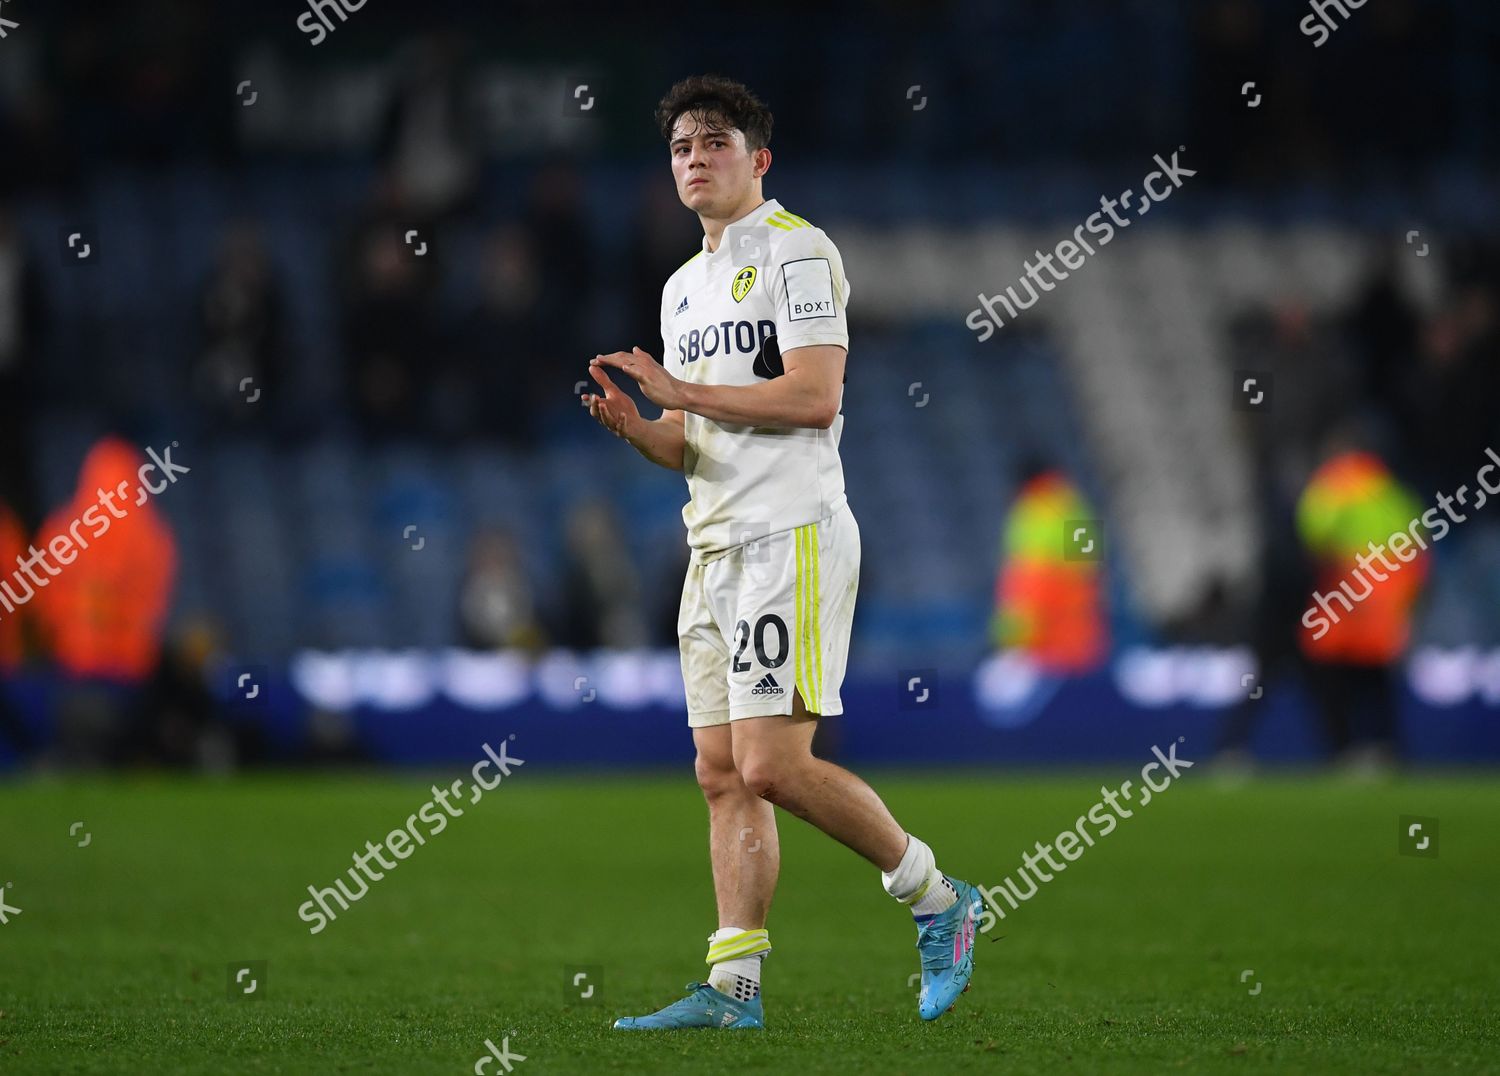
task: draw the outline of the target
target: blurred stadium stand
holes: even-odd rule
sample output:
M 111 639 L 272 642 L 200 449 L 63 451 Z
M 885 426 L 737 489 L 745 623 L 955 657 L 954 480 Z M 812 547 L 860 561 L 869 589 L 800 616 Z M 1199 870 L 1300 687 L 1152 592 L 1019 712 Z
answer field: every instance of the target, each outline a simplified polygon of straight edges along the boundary
M 1030 251 L 1069 229 L 991 227 L 965 240 L 933 225 L 892 236 L 856 219 L 818 217 L 840 242 L 853 269 L 856 340 L 846 394 L 844 460 L 851 503 L 869 521 L 857 656 L 866 661 L 980 656 L 1001 517 L 1014 489 L 1020 454 L 1041 453 L 1107 497 L 1132 583 L 1122 607 L 1160 623 L 1187 615 L 1211 577 L 1251 571 L 1255 522 L 1249 462 L 1232 407 L 1229 325 L 1239 314 L 1294 295 L 1315 314 L 1333 315 L 1349 305 L 1384 239 L 1320 223 L 1268 231 L 1235 224 L 1188 229 L 1164 227 L 1123 235 L 1017 323 L 981 345 L 946 308 L 969 291 L 998 288 Z M 317 408 L 338 432 L 313 431 L 291 442 L 250 425 L 231 445 L 189 441 L 185 457 L 209 479 L 181 485 L 163 505 L 185 541 L 183 611 L 221 610 L 236 650 L 281 660 L 299 646 L 434 646 L 454 643 L 458 623 L 452 611 L 467 533 L 481 523 L 521 529 L 538 578 L 557 579 L 561 507 L 587 492 L 610 497 L 629 526 L 627 540 L 669 590 L 674 562 L 666 554 L 685 493 L 680 477 L 602 447 L 565 396 L 553 404 L 536 447 L 361 444 L 334 400 Z M 75 285 L 85 275 L 40 258 L 60 335 L 61 366 L 95 364 L 95 415 L 48 420 L 37 433 L 43 496 L 52 505 L 71 491 L 79 462 L 109 415 L 128 415 L 165 434 L 196 427 L 184 382 L 194 342 L 182 320 L 202 286 L 218 236 L 215 225 L 170 245 L 122 208 L 101 218 L 102 283 L 136 282 L 109 319 L 139 324 L 100 348 L 68 335 L 98 315 L 94 296 Z M 295 375 L 303 385 L 339 385 L 342 365 L 333 341 L 335 308 L 328 277 L 306 273 L 328 231 L 303 213 L 258 222 L 288 253 L 271 257 L 293 300 L 292 350 L 304 360 Z M 1453 570 L 1493 563 L 1493 538 L 1483 534 Z M 116 183 L 118 206 L 150 204 L 149 184 Z M 451 257 L 445 271 L 472 290 L 481 266 Z M 115 270 L 116 248 L 171 272 Z M 22 215 L 33 249 L 47 249 L 46 223 Z M 400 536 L 405 524 L 418 526 L 427 545 L 414 557 Z M 213 201 L 197 183 L 177 187 L 185 207 Z M 1486 641 L 1496 640 L 1494 608 L 1482 615 Z M 357 180 L 333 204 L 356 201 L 363 187 Z M 246 405 L 270 412 L 288 403 L 269 399 Z M 626 252 L 602 250 L 601 262 L 623 258 Z
M 1239 646 L 1272 533 L 1262 491 L 1312 468 L 1316 434 L 1344 419 L 1364 425 L 1426 497 L 1484 462 L 1478 452 L 1439 459 L 1426 449 L 1458 370 L 1494 360 L 1497 290 L 1497 72 L 1469 40 L 1498 19 L 1485 3 L 1372 7 L 1321 57 L 1294 33 L 1297 5 L 1010 5 L 886 5 L 880 25 L 918 27 L 914 40 L 859 34 L 817 66 L 763 62 L 765 34 L 745 33 L 712 65 L 747 76 L 779 113 L 770 192 L 839 243 L 853 284 L 843 463 L 865 547 L 852 664 L 870 682 L 903 669 L 973 670 L 986 660 L 1000 527 L 1028 455 L 1066 471 L 1105 513 L 1111 635 L 1118 647 Z M 600 123 L 564 116 L 562 86 L 578 60 L 554 39 L 523 65 L 482 34 L 446 75 L 485 114 L 470 121 L 482 167 L 475 187 L 438 212 L 388 197 L 394 165 L 378 148 L 400 124 L 401 78 L 417 45 L 401 42 L 399 13 L 365 8 L 311 59 L 288 13 L 236 13 L 212 29 L 186 4 L 163 4 L 203 54 L 160 48 L 118 66 L 168 74 L 161 99 L 136 87 L 112 104 L 69 44 L 114 25 L 103 7 L 65 25 L 40 12 L 0 82 L 5 132 L 18 151 L 8 202 L 47 304 L 44 339 L 32 355 L 31 475 L 43 510 L 69 497 L 84 453 L 103 432 L 123 431 L 141 445 L 177 442 L 193 474 L 159 502 L 181 547 L 173 632 L 211 621 L 229 661 L 285 669 L 304 651 L 447 649 L 463 642 L 459 603 L 474 534 L 497 526 L 515 538 L 550 639 L 565 616 L 567 511 L 584 498 L 612 505 L 639 579 L 650 645 L 671 650 L 683 554 L 681 476 L 652 467 L 582 418 L 570 389 L 593 353 L 637 344 L 657 353 L 650 307 L 663 279 L 699 242 L 686 212 L 657 196 L 668 180 L 648 120 L 659 86 L 613 70 Z M 1201 176 L 985 344 L 962 325 L 975 296 L 1016 281 L 1022 260 L 1067 236 L 1098 204 L 1180 143 Z M 261 238 L 282 323 L 252 389 L 205 374 L 205 298 L 228 233 L 245 223 Z M 1414 639 L 1422 647 L 1500 647 L 1500 528 L 1494 517 L 1460 526 L 1442 546 Z M 1395 301 L 1421 324 L 1401 358 L 1434 394 L 1403 413 L 1374 371 L 1362 301 L 1389 264 Z M 1293 358 L 1256 327 L 1301 319 L 1329 346 L 1313 355 L 1337 412 L 1296 413 Z M 1282 63 L 1278 90 L 1233 138 L 1217 117 L 1237 102 L 1238 71 Z M 1273 433 L 1234 408 L 1233 371 L 1277 369 Z M 1451 106 L 1439 121 L 1393 92 L 1380 74 L 1391 52 Z M 1051 91 L 1070 71 L 1129 92 L 1129 128 L 1106 95 Z M 388 374 L 410 388 L 386 411 L 367 409 L 363 389 Z M 60 237 L 82 227 L 96 246 L 97 265 L 70 264 Z M 1418 212 L 1436 255 L 1418 261 L 1400 239 Z M 409 222 L 432 248 L 425 262 L 389 237 Z M 1002 34 L 1023 62 L 1000 70 L 982 44 Z M 1500 442 L 1494 396 L 1474 424 L 1480 444 Z M 261 100 L 243 109 L 222 71 L 253 79 Z M 1423 351 L 1419 336 L 1467 331 L 1454 352 Z M 600 5 L 592 34 L 606 36 L 618 14 Z M 1486 305 L 1476 328 L 1456 308 L 1468 298 Z M 905 85 L 931 99 L 914 123 Z M 961 40 L 943 26 L 980 27 Z

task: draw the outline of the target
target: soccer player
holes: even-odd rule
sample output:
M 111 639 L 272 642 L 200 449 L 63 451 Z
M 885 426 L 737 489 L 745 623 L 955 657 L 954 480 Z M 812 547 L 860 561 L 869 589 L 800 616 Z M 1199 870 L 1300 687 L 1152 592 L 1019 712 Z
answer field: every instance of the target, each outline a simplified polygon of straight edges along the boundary
M 839 690 L 846 665 L 861 556 L 859 530 L 847 502 L 839 452 L 849 289 L 839 253 L 823 231 L 762 194 L 771 161 L 772 114 L 743 84 L 704 75 L 675 84 L 657 108 L 678 194 L 703 224 L 704 246 L 665 283 L 660 314 L 664 364 L 639 348 L 593 358 L 589 371 L 603 391 L 581 397 L 591 416 L 654 463 L 685 473 L 690 497 L 683 511 L 691 554 L 679 612 L 680 655 L 698 779 L 708 804 L 718 928 L 709 938 L 707 982 L 688 984 L 689 995 L 651 1015 L 618 1019 L 614 1028 L 762 1028 L 761 965 L 771 946 L 765 924 L 780 870 L 774 804 L 804 819 L 880 868 L 885 890 L 916 917 L 921 973 L 920 1016 L 932 1021 L 949 1009 L 970 981 L 979 890 L 938 870 L 931 848 L 899 825 L 873 790 L 858 777 L 810 752 L 817 717 L 843 713 Z M 649 422 L 608 374 L 611 368 L 632 379 L 663 415 Z

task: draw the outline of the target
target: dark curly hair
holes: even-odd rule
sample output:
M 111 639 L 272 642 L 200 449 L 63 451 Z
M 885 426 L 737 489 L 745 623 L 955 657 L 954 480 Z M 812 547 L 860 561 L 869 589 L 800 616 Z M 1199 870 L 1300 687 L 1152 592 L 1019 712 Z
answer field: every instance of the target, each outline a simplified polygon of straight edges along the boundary
M 670 142 L 675 124 L 683 114 L 691 114 L 710 131 L 725 131 L 737 129 L 743 132 L 748 150 L 753 152 L 768 145 L 772 134 L 773 117 L 769 109 L 744 84 L 717 75 L 700 75 L 686 78 L 673 85 L 658 105 L 656 116 L 662 136 Z

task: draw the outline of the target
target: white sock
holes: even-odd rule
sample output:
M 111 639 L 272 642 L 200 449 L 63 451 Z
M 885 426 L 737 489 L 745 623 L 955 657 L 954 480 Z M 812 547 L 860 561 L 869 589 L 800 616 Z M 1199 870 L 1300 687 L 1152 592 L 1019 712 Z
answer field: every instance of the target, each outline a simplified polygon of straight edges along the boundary
M 957 900 L 956 891 L 945 875 L 939 874 L 938 883 L 930 886 L 921 898 L 915 901 L 910 905 L 913 915 L 919 918 L 936 914 L 952 906 Z
M 746 1001 L 755 998 L 760 992 L 762 962 L 770 949 L 759 953 L 716 962 L 711 967 L 707 984 L 722 993 L 741 1001 Z M 720 928 L 709 936 L 710 945 L 745 932 L 743 928 L 727 926 Z
M 892 872 L 882 874 L 882 881 L 887 892 L 901 903 L 909 905 L 914 916 L 930 915 L 942 911 L 957 901 L 956 893 L 936 864 L 931 848 L 913 835 L 908 834 L 908 844 L 901 861 Z

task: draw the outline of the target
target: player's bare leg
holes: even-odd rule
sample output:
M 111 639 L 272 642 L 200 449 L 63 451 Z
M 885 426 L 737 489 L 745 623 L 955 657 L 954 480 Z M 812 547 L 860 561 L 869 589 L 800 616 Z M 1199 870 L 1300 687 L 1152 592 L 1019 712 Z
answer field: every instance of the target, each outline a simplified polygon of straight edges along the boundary
M 746 788 L 734 764 L 730 724 L 693 729 L 696 750 L 695 773 L 709 809 L 710 851 L 719 926 L 709 938 L 707 986 L 724 998 L 749 1008 L 725 1010 L 728 1017 L 758 1026 L 761 965 L 771 948 L 765 924 L 779 874 L 780 854 L 773 805 Z M 708 1005 L 713 1009 L 732 1003 L 709 997 Z
M 802 818 L 862 856 L 886 873 L 896 870 L 908 847 L 908 836 L 870 786 L 850 771 L 813 755 L 811 749 L 817 718 L 807 712 L 799 692 L 793 695 L 793 715 L 746 718 L 732 722 L 734 759 L 741 781 L 750 792 Z
M 812 755 L 811 746 L 817 718 L 808 713 L 798 691 L 793 693 L 793 714 L 741 719 L 732 723 L 734 760 L 744 785 L 751 792 L 804 819 L 880 868 L 885 891 L 910 908 L 917 924 L 922 983 L 918 1008 L 923 1019 L 935 1019 L 951 1008 L 959 993 L 967 989 L 972 972 L 975 919 L 981 906 L 979 890 L 938 870 L 932 850 L 915 836 L 904 831 L 871 787 L 850 771 Z
M 779 845 L 773 805 L 747 788 L 736 768 L 732 750 L 731 723 L 692 730 L 697 751 L 695 773 L 708 805 L 710 821 L 710 848 L 719 927 L 738 926 L 747 930 L 764 927 L 778 878 L 780 862 Z

